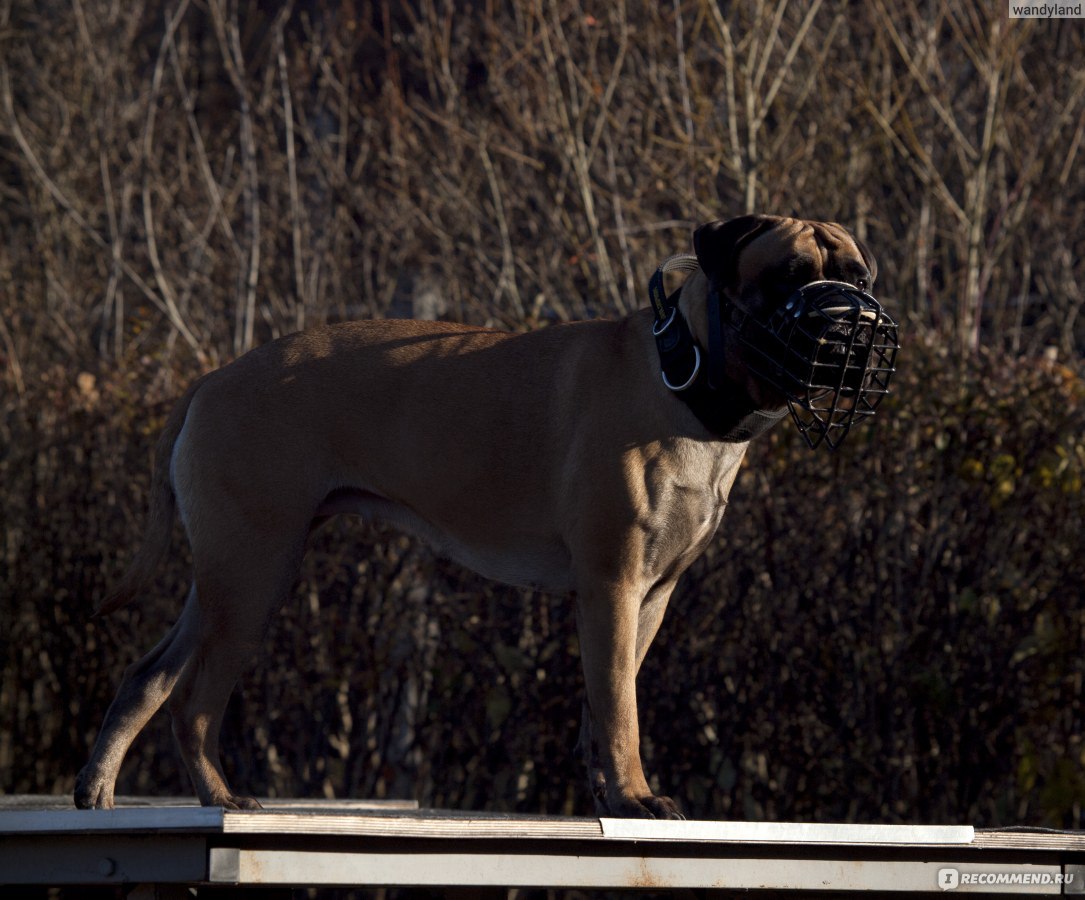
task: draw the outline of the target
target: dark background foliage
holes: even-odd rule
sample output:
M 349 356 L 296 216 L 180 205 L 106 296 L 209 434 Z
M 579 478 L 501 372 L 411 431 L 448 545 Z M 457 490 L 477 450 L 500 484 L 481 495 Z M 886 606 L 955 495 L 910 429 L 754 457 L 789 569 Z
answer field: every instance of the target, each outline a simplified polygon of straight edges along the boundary
M 1083 725 L 1085 384 L 1082 380 L 1085 34 L 1075 21 L 1008 21 L 1000 4 L 965 2 L 661 3 L 498 0 L 265 4 L 241 0 L 0 2 L 0 792 L 70 792 L 124 666 L 152 644 L 178 612 L 187 576 L 183 540 L 149 597 L 108 619 L 90 621 L 91 608 L 128 559 L 141 532 L 153 441 L 172 400 L 193 377 L 273 337 L 323 321 L 405 314 L 523 329 L 644 306 L 646 280 L 660 258 L 686 249 L 695 224 L 752 210 L 841 220 L 874 248 L 882 268 L 876 292 L 901 321 L 905 347 L 893 398 L 837 455 L 810 454 L 787 425 L 752 446 L 717 541 L 681 582 L 640 680 L 645 759 L 659 786 L 701 817 L 1081 826 L 1085 796 Z M 274 796 L 403 796 L 454 808 L 589 813 L 589 799 L 573 754 L 582 689 L 570 601 L 494 585 L 441 561 L 403 536 L 340 520 L 317 535 L 296 591 L 230 706 L 223 740 L 227 768 L 238 788 Z M 118 786 L 120 793 L 188 793 L 163 713 L 136 743 Z

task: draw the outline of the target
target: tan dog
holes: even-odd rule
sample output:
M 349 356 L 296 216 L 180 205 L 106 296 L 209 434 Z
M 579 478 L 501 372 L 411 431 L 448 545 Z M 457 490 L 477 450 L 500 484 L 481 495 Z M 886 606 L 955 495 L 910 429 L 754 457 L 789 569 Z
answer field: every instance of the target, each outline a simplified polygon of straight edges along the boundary
M 275 340 L 196 382 L 171 413 L 158 447 L 147 535 L 127 574 L 101 611 L 118 609 L 146 586 L 168 547 L 173 516 L 178 510 L 191 545 L 195 576 L 182 615 L 160 644 L 128 669 L 74 793 L 77 806 L 109 808 L 122 759 L 134 738 L 159 707 L 168 701 L 175 736 L 202 804 L 254 808 L 257 803 L 229 789 L 219 762 L 218 735 L 228 697 L 244 665 L 261 646 L 269 620 L 291 591 L 309 532 L 328 516 L 345 512 L 403 527 L 471 569 L 500 581 L 574 594 L 587 697 L 581 740 L 600 815 L 680 817 L 674 802 L 651 792 L 641 765 L 635 680 L 677 580 L 712 539 L 748 444 L 720 441 L 662 380 L 650 309 L 619 320 L 580 322 L 519 334 L 434 322 L 391 320 L 333 325 Z M 700 349 L 709 348 L 706 301 L 713 288 L 724 302 L 771 307 L 803 283 L 828 277 L 867 287 L 874 278 L 874 260 L 839 226 L 773 216 L 704 224 L 694 235 L 699 266 L 681 290 L 680 308 Z M 766 409 L 782 408 L 785 399 L 749 373 L 733 336 L 724 336 L 726 390 Z

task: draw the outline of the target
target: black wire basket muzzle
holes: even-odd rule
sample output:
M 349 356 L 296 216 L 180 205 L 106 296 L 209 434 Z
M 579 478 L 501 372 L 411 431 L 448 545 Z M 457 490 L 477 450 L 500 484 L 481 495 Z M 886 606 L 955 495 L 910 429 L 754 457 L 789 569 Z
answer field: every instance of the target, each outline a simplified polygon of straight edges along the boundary
M 854 424 L 872 415 L 888 391 L 899 347 L 897 326 L 871 294 L 843 281 L 816 281 L 801 287 L 765 321 L 732 306 L 732 324 L 736 327 L 747 365 L 755 376 L 776 388 L 785 396 L 793 419 L 811 449 L 823 443 L 835 450 Z

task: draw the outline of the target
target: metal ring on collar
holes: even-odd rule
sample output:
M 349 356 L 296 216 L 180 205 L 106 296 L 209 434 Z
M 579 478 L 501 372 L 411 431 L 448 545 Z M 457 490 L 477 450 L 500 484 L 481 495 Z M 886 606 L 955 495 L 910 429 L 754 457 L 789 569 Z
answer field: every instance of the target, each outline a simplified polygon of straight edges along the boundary
M 665 372 L 661 369 L 662 380 L 669 389 L 675 392 L 681 392 L 691 387 L 699 373 L 701 365 L 701 354 L 698 346 L 694 343 L 693 347 L 695 355 L 695 363 L 691 374 L 685 383 L 679 386 L 676 386 L 670 383 Z M 666 322 L 663 328 L 666 329 Z
M 666 320 L 661 325 L 653 322 L 652 331 L 654 337 L 658 337 L 664 333 L 674 322 L 678 306 L 673 306 Z

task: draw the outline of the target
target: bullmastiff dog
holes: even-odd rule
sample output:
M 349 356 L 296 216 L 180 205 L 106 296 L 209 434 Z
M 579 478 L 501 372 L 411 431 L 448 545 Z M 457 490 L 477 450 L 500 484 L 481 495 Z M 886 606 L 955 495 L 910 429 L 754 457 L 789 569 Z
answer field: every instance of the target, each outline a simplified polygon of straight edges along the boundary
M 702 225 L 694 233 L 695 256 L 677 260 L 691 274 L 670 298 L 662 289 L 662 269 L 652 283 L 653 306 L 620 319 L 576 322 L 519 334 L 443 322 L 396 320 L 341 323 L 278 339 L 197 380 L 173 409 L 158 444 L 145 537 L 125 575 L 98 612 L 114 611 L 143 593 L 169 547 L 172 521 L 179 514 L 194 556 L 192 585 L 179 618 L 157 646 L 127 669 L 88 762 L 76 779 L 75 802 L 81 808 L 111 808 L 121 761 L 136 735 L 164 703 L 171 713 L 173 733 L 202 804 L 249 810 L 259 804 L 229 787 L 219 760 L 219 731 L 228 696 L 296 579 L 308 534 L 331 515 L 348 514 L 400 527 L 430 543 L 439 553 L 498 581 L 572 595 L 587 693 L 580 741 L 598 814 L 617 817 L 680 818 L 675 802 L 650 790 L 641 761 L 635 679 L 678 579 L 714 536 L 750 439 L 791 412 L 812 415 L 831 443 L 837 417 L 870 411 L 893 365 L 883 350 L 864 361 L 862 344 L 885 338 L 887 317 L 854 307 L 874 283 L 876 265 L 868 250 L 839 225 L 784 217 L 746 216 Z M 812 383 L 784 358 L 803 342 L 771 322 L 810 285 L 836 285 L 834 298 L 802 319 L 827 318 L 801 365 L 831 371 L 829 386 Z M 816 356 L 834 333 L 839 338 L 828 356 Z

